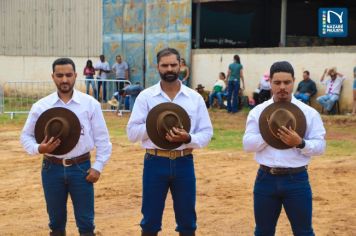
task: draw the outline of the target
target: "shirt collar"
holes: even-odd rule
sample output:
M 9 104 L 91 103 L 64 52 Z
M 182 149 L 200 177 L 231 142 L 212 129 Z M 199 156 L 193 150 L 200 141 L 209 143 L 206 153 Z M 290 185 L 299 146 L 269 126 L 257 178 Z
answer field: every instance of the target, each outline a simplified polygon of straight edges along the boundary
M 49 101 L 51 105 L 53 105 L 59 101 L 63 102 L 58 95 L 58 92 L 55 92 L 50 96 Z M 74 102 L 78 103 L 79 105 L 80 103 L 79 94 L 77 90 L 75 89 L 73 89 L 73 94 L 71 100 L 66 104 L 68 104 L 73 101 Z
M 164 92 L 161 87 L 160 82 L 162 81 L 160 81 L 155 85 L 153 86 L 155 86 L 153 92 L 153 96 L 158 96 L 156 95 L 164 94 Z M 180 89 L 177 94 L 178 96 L 181 92 L 182 93 L 187 96 L 189 96 L 188 87 L 184 86 L 180 80 L 179 79 L 180 85 L 181 83 Z

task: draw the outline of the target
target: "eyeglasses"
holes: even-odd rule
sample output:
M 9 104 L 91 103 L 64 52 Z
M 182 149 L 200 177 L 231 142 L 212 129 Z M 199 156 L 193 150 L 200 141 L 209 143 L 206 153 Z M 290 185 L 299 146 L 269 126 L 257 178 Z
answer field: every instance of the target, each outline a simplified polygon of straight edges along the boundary
M 74 76 L 74 73 L 64 73 L 66 74 L 60 73 L 55 73 L 55 75 L 54 73 L 55 77 L 62 78 L 65 76 L 65 77 L 69 78 Z

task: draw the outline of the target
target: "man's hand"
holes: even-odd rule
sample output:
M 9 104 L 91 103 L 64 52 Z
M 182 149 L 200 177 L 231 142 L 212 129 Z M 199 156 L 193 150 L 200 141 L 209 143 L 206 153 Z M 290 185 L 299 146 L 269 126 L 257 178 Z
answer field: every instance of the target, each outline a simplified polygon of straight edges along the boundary
M 168 131 L 165 138 L 170 142 L 179 142 L 188 143 L 191 138 L 189 134 L 184 129 L 178 128 L 173 127 L 169 132 Z
M 54 139 L 54 137 L 51 137 L 48 141 L 48 137 L 46 135 L 44 139 L 41 143 L 38 148 L 39 153 L 43 154 L 47 153 L 51 153 L 52 152 L 60 145 L 61 141 L 60 139 Z
M 286 127 L 282 126 L 278 131 L 278 135 L 283 142 L 288 145 L 292 147 L 295 147 L 301 144 L 302 143 L 302 139 L 290 126 L 288 130 Z
M 86 179 L 88 182 L 95 183 L 96 183 L 100 177 L 100 172 L 92 168 L 91 167 L 88 171 L 88 176 L 87 174 Z

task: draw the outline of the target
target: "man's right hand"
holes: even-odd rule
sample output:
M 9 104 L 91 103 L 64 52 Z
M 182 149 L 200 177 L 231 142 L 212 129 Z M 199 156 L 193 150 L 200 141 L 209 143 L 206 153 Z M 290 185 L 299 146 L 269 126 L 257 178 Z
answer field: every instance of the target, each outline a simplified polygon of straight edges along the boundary
M 51 153 L 52 152 L 60 145 L 61 141 L 60 139 L 54 139 L 54 137 L 51 137 L 48 141 L 48 137 L 46 135 L 44 139 L 41 143 L 38 148 L 39 153 L 43 154 L 47 153 Z

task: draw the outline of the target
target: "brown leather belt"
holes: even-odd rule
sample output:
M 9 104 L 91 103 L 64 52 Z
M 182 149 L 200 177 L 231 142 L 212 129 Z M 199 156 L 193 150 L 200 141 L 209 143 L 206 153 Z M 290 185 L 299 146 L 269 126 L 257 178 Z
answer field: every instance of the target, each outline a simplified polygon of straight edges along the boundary
M 44 159 L 45 159 L 51 162 L 52 163 L 65 166 L 65 167 L 70 166 L 74 164 L 78 164 L 86 161 L 90 159 L 90 152 L 88 152 L 84 154 L 73 158 L 56 158 L 58 157 L 44 155 Z
M 294 174 L 299 173 L 303 171 L 307 170 L 307 166 L 305 166 L 294 168 L 283 168 L 269 167 L 264 165 L 260 165 L 260 169 L 270 174 L 275 175 L 281 175 Z
M 193 149 L 175 150 L 170 150 L 152 149 L 146 149 L 146 153 L 157 156 L 168 158 L 172 160 L 174 160 L 177 158 L 185 156 L 192 154 L 193 150 Z

